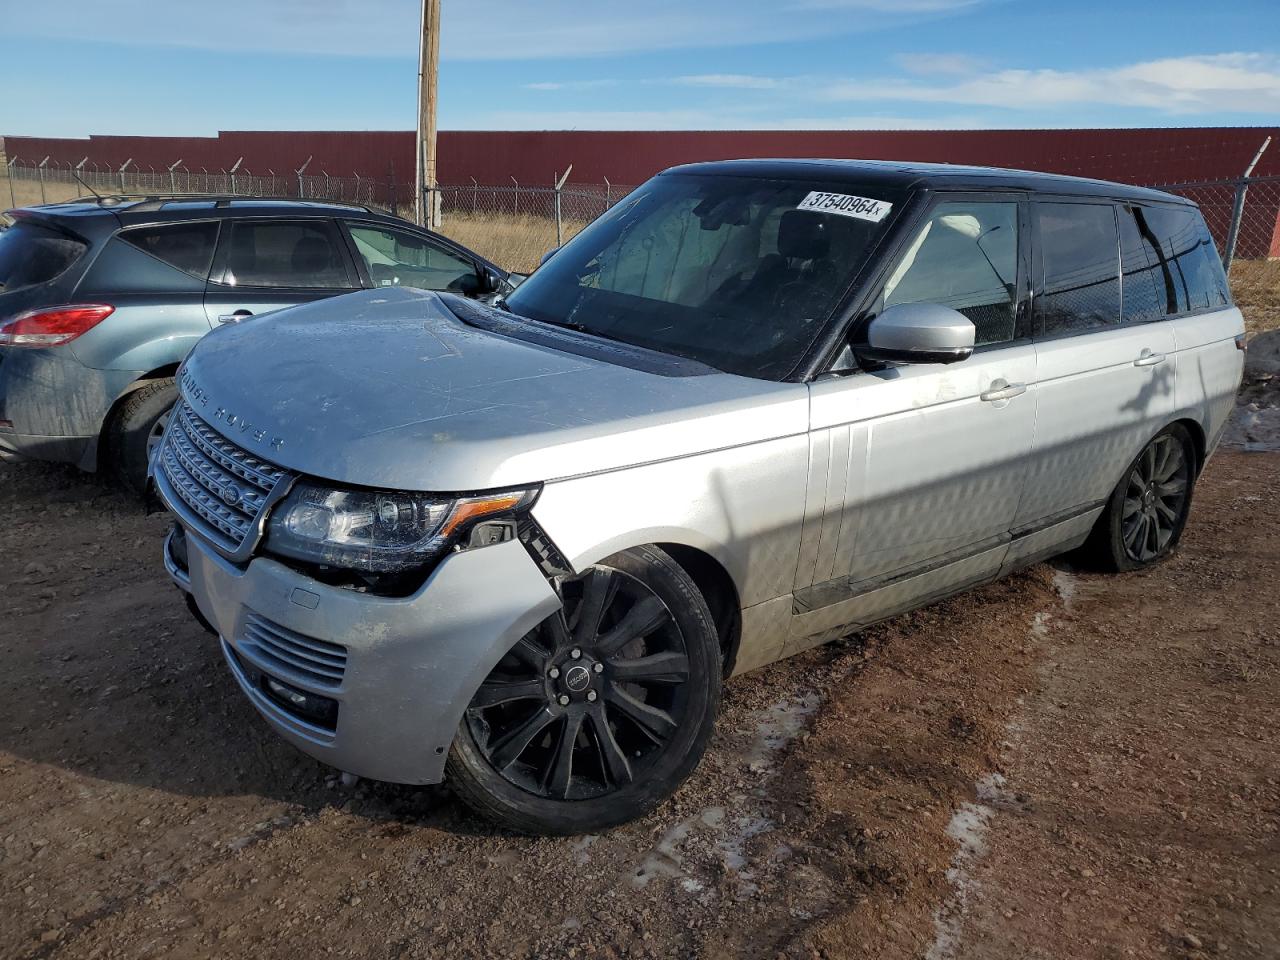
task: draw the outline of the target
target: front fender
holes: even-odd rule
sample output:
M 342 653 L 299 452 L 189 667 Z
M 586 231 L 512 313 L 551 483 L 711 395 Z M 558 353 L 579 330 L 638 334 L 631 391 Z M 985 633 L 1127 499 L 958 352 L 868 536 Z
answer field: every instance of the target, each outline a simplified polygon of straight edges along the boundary
M 791 593 L 794 584 L 805 501 L 808 438 L 798 435 L 625 469 L 547 483 L 533 510 L 534 518 L 570 563 L 578 571 L 622 549 L 648 543 L 673 542 L 696 548 L 715 558 L 731 576 L 743 607 Z

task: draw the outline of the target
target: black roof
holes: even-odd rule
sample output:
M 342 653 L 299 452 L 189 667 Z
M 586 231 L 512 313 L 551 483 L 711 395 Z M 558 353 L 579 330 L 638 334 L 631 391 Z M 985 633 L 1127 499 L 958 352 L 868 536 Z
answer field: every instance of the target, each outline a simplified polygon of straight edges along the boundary
M 662 172 L 708 176 L 731 176 L 855 183 L 862 187 L 879 185 L 895 189 L 980 190 L 1003 189 L 1066 195 L 1097 196 L 1123 200 L 1172 202 L 1191 204 L 1186 198 L 1156 190 L 1107 181 L 1031 171 L 988 167 L 916 162 L 832 159 L 740 159 L 686 164 Z

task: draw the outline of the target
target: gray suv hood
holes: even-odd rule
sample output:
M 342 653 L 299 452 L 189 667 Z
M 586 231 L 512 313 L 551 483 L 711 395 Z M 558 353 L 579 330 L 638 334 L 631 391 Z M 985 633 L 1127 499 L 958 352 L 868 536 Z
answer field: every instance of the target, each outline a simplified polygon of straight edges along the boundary
M 291 470 L 344 483 L 445 492 L 479 490 L 553 480 L 694 454 L 806 431 L 809 393 L 804 385 L 771 383 L 715 372 L 691 376 L 667 375 L 496 334 L 459 321 L 433 293 L 396 288 L 356 293 L 288 309 L 219 329 L 202 340 L 185 363 L 181 384 L 185 397 L 211 426 L 246 449 Z

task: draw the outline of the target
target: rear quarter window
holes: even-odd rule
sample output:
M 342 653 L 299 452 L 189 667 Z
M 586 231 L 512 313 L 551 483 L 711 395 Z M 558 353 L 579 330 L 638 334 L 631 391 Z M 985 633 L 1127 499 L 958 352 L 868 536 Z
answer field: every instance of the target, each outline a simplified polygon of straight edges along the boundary
M 1202 215 L 1194 207 L 1153 206 L 1145 209 L 1147 220 L 1158 243 L 1157 261 L 1162 282 L 1166 289 L 1166 310 L 1169 315 L 1226 306 L 1229 302 L 1229 292 L 1225 273 Z
M 119 234 L 120 239 L 173 267 L 202 280 L 207 279 L 212 262 L 218 233 L 218 226 L 215 221 L 167 224 L 128 229 Z
M 54 230 L 25 220 L 19 220 L 16 224 L 0 232 L 0 292 L 8 292 L 51 281 L 71 267 L 86 251 L 87 245 L 83 242 Z

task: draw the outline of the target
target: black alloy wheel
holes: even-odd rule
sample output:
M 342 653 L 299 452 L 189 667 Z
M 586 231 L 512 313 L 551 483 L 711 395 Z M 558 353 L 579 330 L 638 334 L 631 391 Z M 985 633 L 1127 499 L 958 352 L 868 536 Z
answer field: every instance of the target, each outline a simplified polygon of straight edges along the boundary
M 450 761 L 450 778 L 465 799 L 484 813 L 524 832 L 574 833 L 631 819 L 665 798 L 694 767 L 709 736 L 719 689 L 718 639 L 704 600 L 681 568 L 655 547 L 621 553 L 562 586 L 563 608 L 524 637 L 497 664 L 475 694 L 467 710 Z
M 1150 563 L 1162 555 L 1179 532 L 1184 522 L 1192 483 L 1191 466 L 1183 445 L 1175 434 L 1166 432 L 1159 435 L 1147 445 L 1131 470 L 1123 500 L 1121 519 L 1121 535 L 1127 556 L 1136 563 Z
M 1156 435 L 1133 461 L 1115 489 L 1084 548 L 1084 557 L 1107 569 L 1118 571 L 1134 570 L 1149 566 L 1168 557 L 1178 544 L 1188 519 L 1197 471 L 1196 449 L 1186 428 L 1173 423 Z

